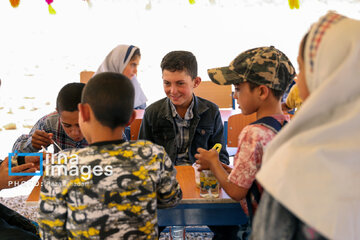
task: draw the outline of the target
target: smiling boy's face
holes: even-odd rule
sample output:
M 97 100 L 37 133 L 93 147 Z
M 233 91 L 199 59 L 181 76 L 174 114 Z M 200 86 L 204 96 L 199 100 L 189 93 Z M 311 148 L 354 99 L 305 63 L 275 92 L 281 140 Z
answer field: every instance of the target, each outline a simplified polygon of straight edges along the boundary
M 61 124 L 66 134 L 73 140 L 77 142 L 82 140 L 84 138 L 80 129 L 79 124 L 79 112 L 77 111 L 69 112 L 71 111 L 62 111 L 60 114 L 60 118 Z
M 177 108 L 182 108 L 187 109 L 190 104 L 192 100 L 193 93 L 193 89 L 199 85 L 202 80 L 198 77 L 193 79 L 185 70 L 172 72 L 167 70 L 163 70 L 162 79 L 163 77 L 163 84 L 164 90 L 167 96 L 175 106 Z

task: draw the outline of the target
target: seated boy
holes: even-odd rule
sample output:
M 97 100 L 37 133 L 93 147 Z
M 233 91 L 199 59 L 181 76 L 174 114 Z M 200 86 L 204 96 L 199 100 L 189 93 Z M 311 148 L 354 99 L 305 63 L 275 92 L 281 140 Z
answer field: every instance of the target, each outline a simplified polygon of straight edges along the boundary
M 54 142 L 58 144 L 62 149 L 73 148 L 81 148 L 87 146 L 88 144 L 84 138 L 79 127 L 78 120 L 78 113 L 77 106 L 81 99 L 81 93 L 85 85 L 82 83 L 69 83 L 62 88 L 58 94 L 56 104 L 56 112 L 51 113 L 43 117 L 34 125 L 29 134 L 24 134 L 19 137 L 14 144 L 12 151 L 25 152 L 38 152 L 43 145 L 45 148 Z M 56 147 L 54 147 L 54 152 L 56 153 L 60 150 Z
M 253 196 L 251 196 L 252 203 L 249 207 L 244 199 L 253 185 L 258 190 L 260 195 L 262 190 L 255 182 L 255 175 L 261 166 L 263 153 L 264 149 L 284 123 L 290 120 L 288 115 L 284 115 L 281 108 L 281 97 L 288 86 L 295 76 L 295 71 L 289 59 L 281 52 L 272 46 L 270 47 L 262 47 L 248 50 L 240 54 L 232 61 L 228 67 L 216 68 L 208 70 L 208 74 L 212 81 L 220 85 L 234 84 L 235 88 L 235 92 L 234 96 L 243 114 L 247 115 L 249 114 L 256 113 L 258 121 L 244 128 L 240 134 L 237 153 L 234 158 L 234 168 L 232 169 L 220 163 L 217 151 L 200 148 L 195 156 L 201 169 L 210 169 L 219 181 L 221 186 L 231 198 L 240 202 L 246 214 L 248 214 L 248 206 L 254 214 L 257 203 Z M 271 124 L 264 122 L 264 117 L 271 117 L 270 119 L 275 120 L 275 124 Z
M 218 107 L 213 103 L 207 100 L 195 96 L 193 91 L 201 82 L 201 78 L 197 76 L 197 62 L 195 57 L 191 52 L 185 51 L 172 51 L 163 58 L 161 64 L 164 91 L 167 97 L 160 100 L 152 104 L 146 108 L 139 132 L 139 139 L 146 139 L 163 146 L 175 165 L 192 165 L 195 161 L 195 156 L 197 148 L 211 149 L 216 143 L 221 143 L 225 146 L 223 135 L 223 126 L 220 113 Z M 220 161 L 229 165 L 228 153 L 224 147 L 220 153 Z
M 193 90 L 201 83 L 201 79 L 197 74 L 197 62 L 196 58 L 191 52 L 185 51 L 173 51 L 165 55 L 161 63 L 164 93 L 168 96 L 148 106 L 145 111 L 139 132 L 139 139 L 146 139 L 163 146 L 175 165 L 192 165 L 196 160 L 194 157 L 199 147 L 206 149 L 212 148 L 216 143 L 220 143 L 225 146 L 225 142 L 223 136 L 223 126 L 221 116 L 217 105 L 209 101 L 194 95 Z M 229 156 L 224 146 L 220 152 L 220 161 L 229 165 Z M 165 227 L 160 227 L 161 232 Z
M 42 239 L 155 239 L 157 235 L 157 208 L 163 208 L 175 206 L 182 199 L 182 193 L 176 178 L 176 171 L 170 159 L 162 147 L 147 141 L 138 141 L 124 142 L 122 133 L 125 126 L 129 125 L 136 116 L 133 110 L 134 100 L 134 87 L 128 78 L 121 74 L 106 72 L 97 75 L 88 82 L 84 89 L 79 107 L 79 123 L 82 131 L 90 146 L 82 149 L 76 149 L 60 152 L 70 158 L 66 168 L 71 169 L 77 174 L 63 174 L 59 176 L 55 170 L 53 175 L 49 171 L 45 174 L 41 195 L 39 224 Z

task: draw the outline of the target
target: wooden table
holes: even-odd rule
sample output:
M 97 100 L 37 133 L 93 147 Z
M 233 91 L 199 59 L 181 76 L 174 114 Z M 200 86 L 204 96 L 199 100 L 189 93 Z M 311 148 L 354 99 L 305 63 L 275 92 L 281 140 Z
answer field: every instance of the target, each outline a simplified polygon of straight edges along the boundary
M 27 199 L 25 204 L 28 205 L 32 206 L 33 205 L 37 205 L 40 198 L 41 187 L 43 176 L 41 176 Z
M 162 209 L 158 209 L 158 222 L 159 226 L 173 226 L 177 225 L 184 226 L 209 225 L 237 225 L 246 223 L 247 218 L 242 209 L 239 202 L 233 200 L 220 188 L 220 193 L 218 198 L 210 199 L 200 197 L 200 189 L 196 187 L 194 170 L 192 166 L 176 166 L 177 172 L 177 178 L 183 193 L 183 198 L 180 203 L 180 204 L 173 208 Z M 35 186 L 26 203 L 32 205 L 38 204 L 40 192 L 42 177 L 40 177 L 38 186 Z
M 219 198 L 209 199 L 200 197 L 200 189 L 196 187 L 194 170 L 192 166 L 176 166 L 177 172 L 177 179 L 181 187 L 183 194 L 183 198 L 177 207 L 165 209 L 158 209 L 158 222 L 159 226 L 170 226 L 179 225 L 183 226 L 200 225 L 237 225 L 246 223 L 247 218 L 242 209 L 239 202 L 232 200 L 221 188 Z

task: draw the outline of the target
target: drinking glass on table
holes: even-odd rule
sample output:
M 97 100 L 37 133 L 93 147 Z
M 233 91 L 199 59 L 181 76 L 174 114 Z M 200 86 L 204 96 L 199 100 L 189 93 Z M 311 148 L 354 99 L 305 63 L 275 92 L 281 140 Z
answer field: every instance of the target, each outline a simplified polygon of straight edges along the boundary
M 215 198 L 219 197 L 219 182 L 210 170 L 202 170 L 200 173 L 200 196 L 206 198 Z

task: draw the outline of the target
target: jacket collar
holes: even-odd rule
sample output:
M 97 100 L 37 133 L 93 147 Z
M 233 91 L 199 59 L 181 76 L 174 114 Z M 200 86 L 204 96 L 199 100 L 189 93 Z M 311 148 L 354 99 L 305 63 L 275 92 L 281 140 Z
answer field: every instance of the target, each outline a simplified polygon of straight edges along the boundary
M 203 99 L 198 97 L 193 94 L 194 100 L 194 105 L 193 110 L 194 118 L 200 118 L 199 116 L 203 113 L 208 110 L 209 107 L 205 104 Z M 173 119 L 172 114 L 172 112 L 170 104 L 170 99 L 166 97 L 164 103 L 159 110 L 161 112 L 165 114 L 163 115 L 166 119 L 171 120 Z

